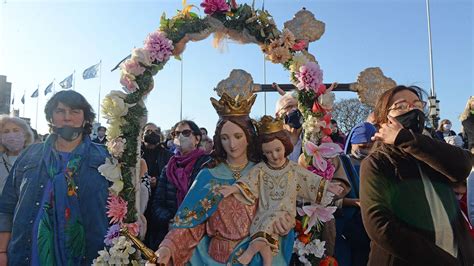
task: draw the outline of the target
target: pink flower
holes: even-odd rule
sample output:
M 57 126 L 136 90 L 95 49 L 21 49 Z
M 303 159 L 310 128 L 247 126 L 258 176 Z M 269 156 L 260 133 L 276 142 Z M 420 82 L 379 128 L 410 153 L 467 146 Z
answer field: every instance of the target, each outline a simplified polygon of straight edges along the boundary
M 134 236 L 138 236 L 140 229 L 139 231 L 139 226 L 138 222 L 134 222 L 136 223 L 126 224 L 125 225 L 130 233 L 130 234 Z
M 125 217 L 127 213 L 127 208 L 128 202 L 124 200 L 119 196 L 112 194 L 110 194 L 107 202 L 108 204 L 107 209 L 108 207 L 107 216 L 111 219 L 110 223 L 117 223 L 117 222 L 121 223 Z
M 220 13 L 227 12 L 231 9 L 230 8 L 228 5 L 225 0 L 205 0 L 199 5 L 204 8 L 204 13 L 208 15 L 212 15 L 215 13 Z
M 122 74 L 121 79 L 120 77 L 120 82 L 129 93 L 133 93 L 134 92 L 138 89 L 138 85 L 136 81 L 135 82 L 135 77 L 129 74 Z
M 307 154 L 313 157 L 312 165 L 322 171 L 326 171 L 328 166 L 328 162 L 323 158 L 333 158 L 343 151 L 340 146 L 334 143 L 323 143 L 319 146 L 309 141 L 307 141 L 304 146 L 306 153 Z
M 173 47 L 172 41 L 166 38 L 165 34 L 159 31 L 157 31 L 148 35 L 148 36 L 144 43 L 144 49 L 150 53 L 150 57 L 153 62 L 158 63 L 164 62 L 168 60 L 174 48 Z
M 298 82 L 297 86 L 299 90 L 312 90 L 316 91 L 322 83 L 323 79 L 323 71 L 321 70 L 319 65 L 315 62 L 309 62 L 304 65 L 300 67 L 299 72 L 294 73 L 296 78 L 297 78 Z
M 294 51 L 299 51 L 304 50 L 307 46 L 307 42 L 304 40 L 300 40 L 294 44 L 291 49 Z
M 308 170 L 322 177 L 327 180 L 331 180 L 333 176 L 335 171 L 335 167 L 330 161 L 326 160 L 327 164 L 327 166 L 325 170 L 323 171 L 319 169 L 309 165 Z
M 143 74 L 145 70 L 145 68 L 141 66 L 138 62 L 132 59 L 127 59 L 121 66 L 122 71 L 128 74 L 135 76 L 135 77 Z
M 305 206 L 301 208 L 297 207 L 297 211 L 300 216 L 302 216 L 306 215 L 310 217 L 308 224 L 308 226 L 304 234 L 308 234 L 313 226 L 319 221 L 324 222 L 325 222 L 329 221 L 334 218 L 333 214 L 336 210 L 337 208 L 336 206 L 328 207 L 324 207 L 320 205 L 309 205 Z

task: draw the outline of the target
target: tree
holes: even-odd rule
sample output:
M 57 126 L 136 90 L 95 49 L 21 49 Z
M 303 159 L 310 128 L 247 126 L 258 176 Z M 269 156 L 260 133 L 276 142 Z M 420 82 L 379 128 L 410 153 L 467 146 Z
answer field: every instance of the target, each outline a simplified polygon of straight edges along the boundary
M 348 133 L 356 124 L 361 122 L 366 121 L 368 115 L 373 111 L 371 107 L 367 105 L 362 103 L 356 98 L 352 98 L 350 99 L 342 99 L 336 102 L 333 107 L 332 115 L 333 119 L 338 122 L 338 126 L 343 132 Z

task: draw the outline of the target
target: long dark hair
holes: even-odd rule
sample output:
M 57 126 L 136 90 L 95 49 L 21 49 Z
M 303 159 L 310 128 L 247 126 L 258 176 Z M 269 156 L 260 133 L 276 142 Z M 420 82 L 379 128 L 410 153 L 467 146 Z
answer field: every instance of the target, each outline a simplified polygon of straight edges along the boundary
M 187 125 L 189 126 L 191 130 L 193 135 L 198 139 L 198 144 L 202 139 L 202 133 L 200 129 L 195 122 L 194 122 L 190 120 L 182 120 L 178 122 L 172 127 L 172 131 L 170 132 L 174 132 L 179 125 Z
M 247 157 L 249 161 L 258 162 L 260 161 L 260 157 L 258 152 L 256 131 L 253 123 L 251 119 L 247 116 L 228 116 L 224 117 L 220 117 L 218 121 L 213 139 L 214 141 L 214 151 L 212 155 L 214 159 L 218 162 L 225 162 L 227 155 L 222 145 L 220 137 L 221 132 L 223 127 L 226 122 L 231 122 L 235 124 L 241 128 L 245 134 L 248 143 L 247 148 Z
M 85 124 L 83 134 L 89 135 L 92 131 L 92 124 L 96 116 L 92 107 L 87 101 L 84 96 L 77 92 L 72 90 L 67 90 L 61 91 L 53 95 L 51 99 L 47 102 L 44 110 L 50 129 L 52 129 L 53 125 L 52 120 L 54 109 L 56 109 L 59 103 L 61 103 L 73 109 L 80 109 L 83 111 Z

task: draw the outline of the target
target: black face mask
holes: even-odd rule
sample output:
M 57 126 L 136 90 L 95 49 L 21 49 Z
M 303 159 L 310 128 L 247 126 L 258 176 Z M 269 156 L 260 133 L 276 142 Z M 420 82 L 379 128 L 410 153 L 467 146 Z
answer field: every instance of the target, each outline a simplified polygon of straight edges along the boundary
M 146 134 L 144 137 L 144 142 L 148 143 L 149 144 L 155 145 L 159 143 L 160 141 L 160 136 L 154 132 L 153 132 Z
M 53 132 L 57 134 L 62 138 L 67 141 L 72 141 L 78 138 L 82 133 L 84 129 L 83 127 L 77 127 L 65 126 L 61 128 L 54 127 L 53 130 Z
M 404 114 L 395 117 L 403 126 L 406 129 L 410 129 L 415 133 L 422 133 L 422 132 L 424 128 L 425 120 L 425 115 L 421 110 L 417 109 L 414 109 Z
M 292 111 L 288 114 L 285 117 L 285 124 L 287 124 L 292 128 L 297 129 L 301 128 L 303 122 L 303 118 L 301 112 L 297 109 L 293 111 Z

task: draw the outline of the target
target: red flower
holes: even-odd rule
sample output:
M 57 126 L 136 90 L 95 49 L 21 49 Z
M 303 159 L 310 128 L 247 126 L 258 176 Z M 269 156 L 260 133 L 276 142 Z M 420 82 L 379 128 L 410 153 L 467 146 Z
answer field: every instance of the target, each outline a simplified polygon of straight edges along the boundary
M 298 240 L 304 244 L 308 244 L 311 240 L 311 233 L 307 234 L 299 234 L 298 236 Z
M 329 256 L 326 256 L 325 258 L 321 260 L 319 266 L 338 266 L 337 260 L 333 257 Z
M 294 44 L 291 49 L 294 51 L 300 51 L 306 48 L 307 46 L 307 42 L 304 40 L 300 40 Z
M 325 112 L 325 110 L 321 107 L 317 101 L 316 100 L 313 104 L 312 111 L 314 113 L 319 113 L 319 112 L 324 114 Z
M 297 233 L 302 234 L 304 232 L 301 221 L 296 219 L 295 230 Z
M 326 86 L 324 84 L 320 84 L 320 85 L 317 89 L 317 94 L 318 96 L 324 94 L 326 91 Z

